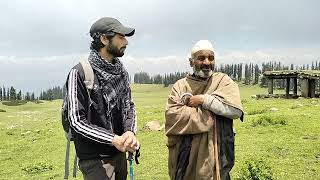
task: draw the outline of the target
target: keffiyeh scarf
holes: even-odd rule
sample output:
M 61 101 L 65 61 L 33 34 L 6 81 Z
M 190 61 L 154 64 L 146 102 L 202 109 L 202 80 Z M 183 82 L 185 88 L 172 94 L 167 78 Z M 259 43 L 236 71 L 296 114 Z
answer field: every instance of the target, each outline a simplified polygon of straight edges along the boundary
M 106 112 L 108 119 L 111 118 L 111 113 L 113 109 L 117 106 L 118 110 L 121 108 L 123 119 L 124 120 L 126 119 L 126 115 L 130 107 L 130 98 L 129 82 L 128 73 L 118 58 L 114 58 L 114 64 L 110 63 L 102 58 L 96 50 L 91 50 L 90 54 L 88 59 L 100 83 L 102 90 L 103 96 L 107 106 Z

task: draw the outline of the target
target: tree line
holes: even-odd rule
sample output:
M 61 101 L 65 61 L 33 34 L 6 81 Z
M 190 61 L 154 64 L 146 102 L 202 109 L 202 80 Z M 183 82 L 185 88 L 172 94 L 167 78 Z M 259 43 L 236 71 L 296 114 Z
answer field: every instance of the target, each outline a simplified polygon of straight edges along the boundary
M 12 85 L 10 88 L 6 88 L 5 86 L 1 87 L 0 88 L 0 101 L 4 101 L 17 100 L 22 100 L 26 98 L 26 95 L 23 95 L 20 89 L 17 93 L 17 91 Z M 30 97 L 30 94 L 29 95 Z
M 232 64 L 222 64 L 218 67 L 215 67 L 215 71 L 222 72 L 226 74 L 234 80 L 238 82 L 241 82 L 247 85 L 254 85 L 258 84 L 262 87 L 266 87 L 267 83 L 266 79 L 263 75 L 264 71 L 285 70 L 320 70 L 320 61 L 316 61 L 311 64 L 304 64 L 300 66 L 292 64 L 288 65 L 285 65 L 280 62 L 274 61 L 270 61 L 266 63 L 263 63 L 259 66 L 258 64 L 250 63 L 242 64 L 244 63 Z M 134 74 L 134 83 L 139 84 L 162 84 L 166 87 L 171 84 L 173 84 L 178 80 L 184 77 L 189 73 L 185 72 L 179 72 L 166 74 L 162 75 L 158 74 L 152 76 L 145 72 L 139 72 Z M 274 87 L 280 89 L 285 87 L 285 79 L 275 79 L 274 82 Z
M 27 92 L 23 94 L 20 89 L 19 91 L 17 90 L 12 85 L 10 88 L 6 88 L 5 86 L 1 87 L 0 88 L 0 101 L 18 101 L 22 100 L 27 101 L 46 100 L 50 100 L 61 99 L 63 98 L 65 93 L 65 89 L 58 86 L 41 91 L 40 96 L 35 96 L 35 93 L 33 92 Z
M 262 87 L 267 87 L 267 82 L 266 78 L 262 75 L 265 71 L 280 70 L 320 70 L 320 61 L 316 61 L 309 64 L 304 64 L 300 66 L 292 64 L 288 65 L 283 65 L 281 62 L 271 61 L 270 62 L 264 63 L 260 66 L 258 64 L 250 63 L 242 64 L 244 63 L 232 64 L 223 64 L 218 67 L 215 67 L 215 71 L 226 73 L 229 76 L 234 80 L 238 82 L 243 83 L 247 85 L 254 85 L 258 84 Z M 7 101 L 22 100 L 29 101 L 44 100 L 48 100 L 63 99 L 66 89 L 58 86 L 41 91 L 40 96 L 35 96 L 35 92 L 29 92 L 23 93 L 12 86 L 10 88 L 4 86 L 0 88 L 0 101 Z M 139 72 L 134 74 L 134 78 L 133 82 L 137 84 L 162 84 L 166 87 L 187 76 L 188 72 L 179 72 L 163 74 L 164 75 L 157 74 L 152 76 L 145 72 Z M 285 83 L 286 83 L 284 79 L 274 79 L 274 88 L 285 88 Z M 318 89 L 320 86 L 320 81 L 316 85 Z M 298 83 L 299 86 L 299 80 Z
M 134 74 L 134 83 L 139 84 L 164 84 L 165 88 L 166 87 L 170 84 L 172 84 L 178 80 L 184 77 L 189 73 L 185 72 L 179 72 L 166 74 L 162 75 L 158 74 L 154 76 L 150 76 L 148 73 L 144 72 L 139 72 Z

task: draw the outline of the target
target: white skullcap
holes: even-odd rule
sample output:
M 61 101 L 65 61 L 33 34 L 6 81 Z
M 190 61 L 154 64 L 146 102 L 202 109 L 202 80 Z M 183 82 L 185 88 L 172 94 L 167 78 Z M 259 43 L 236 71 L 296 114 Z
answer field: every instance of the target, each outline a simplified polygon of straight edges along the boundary
M 214 51 L 214 49 L 210 41 L 206 40 L 199 40 L 193 47 L 191 51 L 191 55 L 201 50 L 209 50 Z

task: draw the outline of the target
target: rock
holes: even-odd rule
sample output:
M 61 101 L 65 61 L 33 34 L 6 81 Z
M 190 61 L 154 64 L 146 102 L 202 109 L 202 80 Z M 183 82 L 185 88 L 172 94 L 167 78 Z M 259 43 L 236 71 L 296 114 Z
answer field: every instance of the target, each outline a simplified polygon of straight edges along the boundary
M 28 131 L 20 134 L 23 136 L 31 133 L 31 131 Z
M 271 110 L 270 111 L 274 112 L 277 111 L 278 111 L 278 109 L 274 107 L 269 109 Z
M 311 104 L 317 104 L 317 101 L 312 101 Z
M 257 98 L 257 95 L 251 95 L 251 98 Z
M 13 129 L 19 126 L 19 125 L 14 124 L 8 127 L 6 128 L 9 129 Z
M 156 121 L 151 121 L 146 124 L 145 127 L 145 128 L 150 130 L 153 131 L 159 131 L 163 129 L 164 127 L 164 125 L 161 126 L 160 122 L 155 120 Z

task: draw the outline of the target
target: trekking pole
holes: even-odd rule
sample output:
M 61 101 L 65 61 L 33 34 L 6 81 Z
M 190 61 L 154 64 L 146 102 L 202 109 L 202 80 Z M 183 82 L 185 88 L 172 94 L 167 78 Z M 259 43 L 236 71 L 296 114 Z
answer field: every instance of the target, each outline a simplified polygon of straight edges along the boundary
M 129 170 L 130 174 L 130 180 L 134 180 L 133 167 L 133 162 L 132 164 L 133 160 L 133 153 L 129 152 L 128 159 L 130 167 L 130 172 Z

